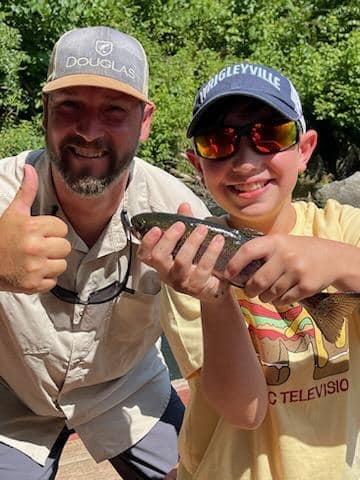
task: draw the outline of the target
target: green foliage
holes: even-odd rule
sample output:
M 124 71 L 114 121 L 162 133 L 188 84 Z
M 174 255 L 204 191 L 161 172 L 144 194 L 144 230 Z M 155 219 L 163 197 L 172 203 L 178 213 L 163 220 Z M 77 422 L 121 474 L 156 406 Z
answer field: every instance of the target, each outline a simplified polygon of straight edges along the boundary
M 42 130 L 38 120 L 29 121 L 24 120 L 16 124 L 0 129 L 0 158 L 2 158 L 18 154 L 22 151 L 27 150 L 35 149 L 43 147 L 44 143 Z
M 149 161 L 170 170 L 176 168 L 185 171 L 188 167 L 181 154 L 188 144 L 185 133 L 190 119 L 194 95 L 201 84 L 222 67 L 233 62 L 251 60 L 278 68 L 292 79 L 300 94 L 308 124 L 320 132 L 320 140 L 313 171 L 321 176 L 322 170 L 339 178 L 359 168 L 359 155 L 360 147 L 358 121 L 360 110 L 360 6 L 356 0 L 244 0 L 124 0 L 120 2 L 113 0 L 26 0 L 19 2 L 1 0 L 0 32 L 2 41 L 0 48 L 0 83 L 3 93 L 0 100 L 0 126 L 2 135 L 7 141 L 0 140 L 0 150 L 26 149 L 42 140 L 38 125 L 41 112 L 41 86 L 45 80 L 49 56 L 53 45 L 60 35 L 71 28 L 92 25 L 108 25 L 133 35 L 141 41 L 148 54 L 150 66 L 150 94 L 157 107 L 150 140 L 141 146 L 140 154 Z
M 261 63 L 265 63 L 279 69 L 291 78 L 302 98 L 304 111 L 309 127 L 313 127 L 320 133 L 318 151 L 318 155 L 314 157 L 312 170 L 322 174 L 319 164 L 323 167 L 324 173 L 330 173 L 336 178 L 341 178 L 360 168 L 358 123 L 360 95 L 360 30 L 360 8 L 356 2 L 343 2 L 318 0 L 314 1 L 302 0 L 296 2 L 281 0 L 271 3 L 259 1 L 248 23 L 248 42 L 252 50 L 250 59 Z
M 156 75 L 152 76 L 153 80 L 151 86 L 151 96 L 157 107 L 155 119 L 150 139 L 141 147 L 141 155 L 158 165 L 167 169 L 176 168 L 181 160 L 179 153 L 184 150 L 187 144 L 185 133 L 187 125 L 190 121 L 194 94 L 199 84 L 199 71 L 193 71 L 193 58 L 196 53 L 192 45 L 180 49 L 173 55 L 165 55 L 159 50 L 152 50 L 150 57 L 151 64 L 157 66 Z M 203 78 L 219 68 L 219 60 L 215 52 L 207 51 L 207 71 Z
M 14 120 L 25 107 L 22 90 L 20 86 L 20 77 L 23 64 L 27 58 L 25 53 L 20 50 L 20 45 L 21 37 L 16 29 L 11 28 L 4 23 L 1 15 L 0 18 L 0 38 L 1 36 L 0 48 L 0 124 L 5 125 Z

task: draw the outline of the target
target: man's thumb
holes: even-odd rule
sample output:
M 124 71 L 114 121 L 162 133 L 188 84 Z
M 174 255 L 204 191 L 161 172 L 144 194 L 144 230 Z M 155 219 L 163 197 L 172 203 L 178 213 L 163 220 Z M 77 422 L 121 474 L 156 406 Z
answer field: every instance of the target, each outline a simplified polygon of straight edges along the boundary
M 24 174 L 23 178 L 22 183 L 12 203 L 11 209 L 15 208 L 17 212 L 26 215 L 31 215 L 31 208 L 36 197 L 38 189 L 38 176 L 35 168 L 30 165 L 24 165 Z

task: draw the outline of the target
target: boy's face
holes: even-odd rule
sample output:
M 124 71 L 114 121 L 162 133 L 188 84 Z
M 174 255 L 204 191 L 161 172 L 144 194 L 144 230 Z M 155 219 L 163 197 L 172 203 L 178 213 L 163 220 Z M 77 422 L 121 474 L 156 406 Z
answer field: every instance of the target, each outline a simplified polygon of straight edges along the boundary
M 300 141 L 286 150 L 281 152 L 264 154 L 257 152 L 249 142 L 246 136 L 241 136 L 238 147 L 230 157 L 221 160 L 207 159 L 197 156 L 192 159 L 195 166 L 201 173 L 204 183 L 212 196 L 223 209 L 229 213 L 231 224 L 235 226 L 251 226 L 263 231 L 270 231 L 276 224 L 282 231 L 291 229 L 294 218 L 291 204 L 292 192 L 296 184 L 299 172 L 304 171 L 316 143 L 316 133 L 312 130 L 300 136 Z M 222 124 L 226 126 L 239 127 L 258 122 L 265 124 L 282 119 L 279 113 L 264 103 L 246 98 L 236 97 L 222 115 Z M 310 146 L 306 139 L 309 133 L 312 140 Z M 210 127 L 208 118 L 206 128 Z

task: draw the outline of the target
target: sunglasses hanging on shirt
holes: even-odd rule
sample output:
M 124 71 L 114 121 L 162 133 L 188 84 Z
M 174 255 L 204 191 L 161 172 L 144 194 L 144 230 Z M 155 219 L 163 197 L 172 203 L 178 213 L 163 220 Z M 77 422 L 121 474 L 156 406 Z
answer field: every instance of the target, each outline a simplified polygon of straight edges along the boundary
M 129 222 L 126 210 L 122 210 L 121 214 L 121 218 L 126 234 L 127 244 L 129 253 L 127 260 L 127 268 L 124 276 L 122 280 L 118 280 L 100 289 L 94 291 L 89 294 L 87 299 L 82 299 L 77 292 L 69 290 L 57 285 L 51 290 L 51 293 L 64 302 L 72 304 L 91 305 L 105 303 L 111 301 L 123 292 L 134 294 L 136 292 L 132 289 L 126 287 L 130 273 L 132 256 L 132 250 L 131 233 L 128 226 Z M 120 274 L 120 267 L 119 270 L 119 276 Z

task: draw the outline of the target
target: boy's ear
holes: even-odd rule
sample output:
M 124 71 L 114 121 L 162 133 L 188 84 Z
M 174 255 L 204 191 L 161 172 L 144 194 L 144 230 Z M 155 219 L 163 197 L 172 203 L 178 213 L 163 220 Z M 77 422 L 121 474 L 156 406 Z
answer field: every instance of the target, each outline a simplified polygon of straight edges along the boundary
M 185 153 L 185 154 L 187 158 L 197 171 L 197 179 L 201 184 L 205 186 L 204 179 L 204 177 L 201 165 L 199 160 L 194 150 L 192 149 L 187 149 Z
M 198 172 L 202 174 L 202 171 L 200 163 L 198 159 L 194 150 L 190 148 L 186 150 L 185 154 L 187 158 L 190 162 L 195 168 Z
M 299 141 L 300 162 L 299 167 L 299 172 L 304 172 L 317 144 L 317 132 L 314 130 L 309 130 L 302 134 Z

